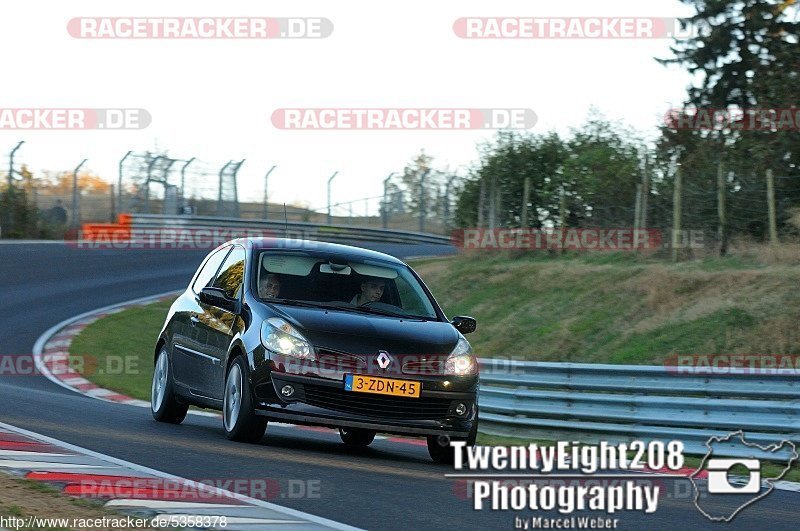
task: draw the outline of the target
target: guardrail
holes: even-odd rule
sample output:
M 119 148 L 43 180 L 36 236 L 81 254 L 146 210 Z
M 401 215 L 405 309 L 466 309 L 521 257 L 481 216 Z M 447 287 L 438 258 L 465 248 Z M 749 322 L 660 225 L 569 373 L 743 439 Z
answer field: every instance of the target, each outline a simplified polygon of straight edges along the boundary
M 705 444 L 711 436 L 725 436 L 739 430 L 743 431 L 747 442 L 765 446 L 789 439 L 800 449 L 800 380 L 796 371 L 781 369 L 758 375 L 740 373 L 720 375 L 682 374 L 680 368 L 564 363 L 528 362 L 481 359 L 480 431 L 492 434 L 544 440 L 562 440 L 596 443 L 604 440 L 614 444 L 640 440 L 682 440 L 687 454 L 704 455 L 709 451 Z M 714 454 L 731 457 L 746 457 L 753 453 L 752 449 L 732 440 L 725 443 L 714 443 Z M 780 452 L 756 451 L 757 457 L 765 459 L 788 459 L 792 450 L 786 444 Z
M 276 237 L 286 236 L 290 238 L 337 242 L 350 241 L 366 241 L 390 243 L 452 245 L 451 239 L 446 236 L 417 232 L 338 225 L 326 225 L 303 222 L 291 222 L 200 216 L 173 216 L 149 214 L 131 214 L 131 226 L 135 229 L 168 228 L 184 228 L 218 230 L 222 228 L 238 230 L 256 230 L 265 232 Z

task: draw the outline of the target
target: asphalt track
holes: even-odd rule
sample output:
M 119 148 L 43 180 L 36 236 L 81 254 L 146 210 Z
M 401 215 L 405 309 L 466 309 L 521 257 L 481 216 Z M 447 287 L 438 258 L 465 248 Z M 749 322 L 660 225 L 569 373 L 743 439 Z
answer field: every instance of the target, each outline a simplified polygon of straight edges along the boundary
M 516 516 L 561 517 L 556 511 L 550 513 L 474 511 L 461 483 L 443 477 L 453 470 L 430 462 L 425 446 L 377 440 L 369 449 L 354 452 L 343 447 L 334 431 L 313 431 L 271 426 L 259 445 L 236 444 L 225 439 L 218 419 L 190 415 L 180 427 L 155 423 L 147 409 L 99 401 L 65 390 L 41 376 L 1 375 L 0 380 L 0 417 L 2 421 L 111 456 L 187 478 L 204 480 L 273 478 L 284 486 L 288 480 L 320 487 L 313 496 L 295 496 L 287 491 L 268 501 L 365 529 L 444 528 L 511 529 Z M 206 252 L 157 250 L 78 250 L 58 244 L 5 244 L 0 244 L 0 355 L 29 354 L 38 335 L 64 319 L 107 305 L 183 287 Z M 616 513 L 623 529 L 672 529 L 705 528 L 713 525 L 696 510 L 690 496 L 674 495 L 676 491 L 687 493 L 686 480 L 661 479 L 668 495 L 661 499 L 656 514 Z M 797 529 L 800 493 L 775 491 L 743 512 L 731 524 L 714 524 L 720 529 Z M 451 253 L 449 247 L 373 244 L 371 248 L 401 257 Z

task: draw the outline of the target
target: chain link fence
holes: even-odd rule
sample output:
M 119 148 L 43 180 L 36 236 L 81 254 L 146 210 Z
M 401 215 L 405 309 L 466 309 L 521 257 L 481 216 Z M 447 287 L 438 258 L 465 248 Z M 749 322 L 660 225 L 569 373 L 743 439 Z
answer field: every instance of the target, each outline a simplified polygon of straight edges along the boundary
M 382 195 L 338 201 L 319 208 L 270 202 L 266 189 L 262 201 L 242 201 L 239 196 L 238 174 L 246 160 L 232 160 L 222 164 L 209 162 L 196 157 L 175 157 L 166 153 L 130 151 L 120 157 L 117 176 L 98 176 L 92 173 L 90 162 L 76 173 L 72 171 L 31 173 L 23 151 L 18 153 L 21 143 L 9 152 L 0 171 L 0 238 L 62 238 L 68 230 L 74 231 L 84 223 L 114 222 L 120 213 L 213 216 L 232 218 L 281 220 L 327 224 L 330 211 L 330 224 L 383 228 L 445 234 L 452 230 L 458 183 L 452 176 L 447 181 L 430 175 L 426 183 L 410 184 L 394 174 L 383 180 Z

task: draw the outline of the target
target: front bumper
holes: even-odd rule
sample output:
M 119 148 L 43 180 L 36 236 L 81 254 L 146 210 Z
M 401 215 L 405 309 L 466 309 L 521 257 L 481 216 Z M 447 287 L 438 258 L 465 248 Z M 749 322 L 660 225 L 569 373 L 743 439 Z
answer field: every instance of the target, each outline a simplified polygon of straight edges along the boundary
M 298 424 L 338 428 L 359 428 L 394 434 L 423 436 L 440 435 L 463 438 L 468 437 L 477 419 L 476 410 L 477 378 L 469 382 L 458 391 L 426 390 L 424 384 L 420 399 L 387 397 L 362 393 L 344 392 L 343 382 L 331 379 L 272 371 L 267 379 L 254 383 L 256 394 L 256 413 L 277 420 Z M 288 398 L 281 396 L 280 389 L 286 385 L 291 385 L 295 392 Z M 465 404 L 468 412 L 457 416 L 455 409 L 457 404 Z

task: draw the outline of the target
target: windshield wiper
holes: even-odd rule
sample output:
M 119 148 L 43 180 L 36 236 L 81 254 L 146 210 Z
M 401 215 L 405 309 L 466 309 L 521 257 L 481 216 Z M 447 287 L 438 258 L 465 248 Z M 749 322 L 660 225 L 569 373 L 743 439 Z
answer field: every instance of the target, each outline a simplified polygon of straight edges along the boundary
M 387 310 L 365 306 L 355 306 L 349 305 L 339 307 L 345 310 L 351 310 L 356 312 L 367 313 L 386 316 L 413 319 L 425 320 L 424 317 L 408 314 L 395 312 Z
M 278 298 L 276 299 L 264 299 L 266 302 L 282 304 L 305 307 L 322 308 L 326 307 L 326 305 L 322 303 L 318 303 L 310 301 L 295 300 L 293 299 Z

